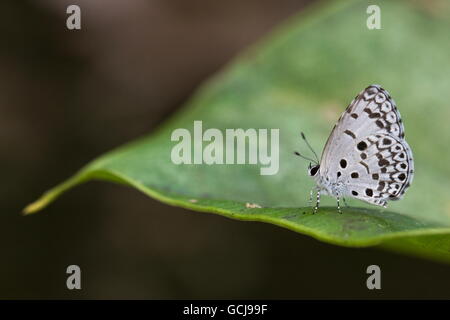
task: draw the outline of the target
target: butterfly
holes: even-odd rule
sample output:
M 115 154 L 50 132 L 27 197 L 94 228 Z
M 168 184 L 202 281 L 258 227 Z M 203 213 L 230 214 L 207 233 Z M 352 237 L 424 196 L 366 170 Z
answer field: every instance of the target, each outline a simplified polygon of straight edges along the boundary
M 386 208 L 387 202 L 401 199 L 412 182 L 414 173 L 414 163 L 411 149 L 405 139 L 404 128 L 400 114 L 394 101 L 386 90 L 377 85 L 371 85 L 358 94 L 348 106 L 335 125 L 324 147 L 320 161 L 303 133 L 302 137 L 315 156 L 315 160 L 304 156 L 297 152 L 295 154 L 313 162 L 314 166 L 309 163 L 308 172 L 315 182 L 317 186 L 310 191 L 310 204 L 312 201 L 313 191 L 316 190 L 316 203 L 313 213 L 317 212 L 319 207 L 321 194 L 330 195 L 337 199 L 338 212 L 342 213 L 339 200 L 345 197 L 351 197 Z

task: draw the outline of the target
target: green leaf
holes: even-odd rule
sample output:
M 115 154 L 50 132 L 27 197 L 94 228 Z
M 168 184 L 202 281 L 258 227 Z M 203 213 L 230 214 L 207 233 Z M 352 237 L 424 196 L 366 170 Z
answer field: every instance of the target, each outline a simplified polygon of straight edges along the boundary
M 51 190 L 25 209 L 26 214 L 38 211 L 72 187 L 89 180 L 106 180 L 131 186 L 160 201 L 198 211 L 210 212 L 237 219 L 273 223 L 333 244 L 356 247 L 377 245 L 414 255 L 450 262 L 450 166 L 450 127 L 446 121 L 450 116 L 450 79 L 447 74 L 450 69 L 450 44 L 448 37 L 450 9 L 446 2 L 420 2 L 392 1 L 380 3 L 382 30 L 369 30 L 366 25 L 368 1 L 344 1 L 314 7 L 293 18 L 259 45 L 250 49 L 200 89 L 183 110 L 151 135 L 106 154 L 89 164 L 69 180 Z M 313 183 L 307 173 L 307 163 L 293 155 L 294 150 L 306 150 L 299 137 L 300 130 L 306 133 L 316 150 L 323 146 L 336 120 L 357 93 L 371 83 L 379 83 L 389 91 L 396 101 L 405 123 L 406 137 L 413 151 L 415 162 L 414 182 L 403 200 L 390 203 L 387 211 L 352 199 L 341 215 L 337 213 L 334 199 L 325 197 L 322 202 L 325 206 L 313 216 L 307 202 Z M 216 128 L 224 131 L 228 128 L 280 128 L 280 166 L 277 175 L 260 175 L 260 165 L 175 165 L 171 160 L 171 149 L 177 142 L 171 142 L 171 133 L 178 128 L 186 128 L 192 132 L 195 119 L 203 121 L 203 129 Z

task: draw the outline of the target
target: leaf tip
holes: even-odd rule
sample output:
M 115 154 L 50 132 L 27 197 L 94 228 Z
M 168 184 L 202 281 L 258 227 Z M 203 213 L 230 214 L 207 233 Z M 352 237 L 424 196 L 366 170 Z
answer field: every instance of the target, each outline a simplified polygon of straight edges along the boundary
M 43 205 L 41 201 L 36 201 L 34 202 L 29 204 L 23 209 L 21 213 L 25 216 L 28 215 L 32 214 L 42 209 L 44 205 Z
M 26 216 L 37 212 L 41 210 L 47 206 L 52 200 L 51 198 L 45 195 L 43 196 L 37 200 L 27 205 L 22 211 L 22 215 Z
M 59 185 L 51 189 L 46 192 L 39 198 L 35 201 L 27 205 L 22 211 L 22 215 L 29 215 L 38 212 L 46 207 L 58 197 L 63 193 L 74 186 L 79 184 L 87 180 L 87 175 L 83 174 L 78 174 Z

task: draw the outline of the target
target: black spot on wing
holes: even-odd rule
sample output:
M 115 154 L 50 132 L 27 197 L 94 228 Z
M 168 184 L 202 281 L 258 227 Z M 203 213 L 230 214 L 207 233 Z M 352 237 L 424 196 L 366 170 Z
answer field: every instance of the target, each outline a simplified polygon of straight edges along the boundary
M 385 187 L 385 183 L 386 184 L 384 181 L 380 181 L 377 189 L 378 191 L 382 191 Z
M 380 128 L 384 128 L 384 125 L 382 121 L 378 120 L 375 122 L 378 127 Z
M 344 133 L 345 133 L 354 139 L 356 139 L 356 137 L 354 133 L 353 132 L 349 130 L 345 130 Z
M 368 166 L 365 162 L 361 161 L 359 163 L 365 167 L 367 171 L 368 175 L 370 172 L 369 167 Z
M 367 147 L 367 143 L 363 141 L 359 142 L 357 145 L 357 149 L 361 151 L 364 151 Z
M 390 163 L 389 161 L 385 159 L 380 159 L 382 160 L 379 160 L 378 164 L 380 167 L 384 167 L 389 165 Z

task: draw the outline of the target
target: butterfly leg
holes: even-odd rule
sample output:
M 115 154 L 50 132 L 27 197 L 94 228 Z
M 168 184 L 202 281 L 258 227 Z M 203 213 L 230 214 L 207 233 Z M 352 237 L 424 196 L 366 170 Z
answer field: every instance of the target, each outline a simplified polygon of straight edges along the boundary
M 342 198 L 345 206 L 348 207 L 349 207 L 344 197 Z
M 319 188 L 315 189 L 317 190 L 316 200 L 316 204 L 313 211 L 313 214 L 315 214 L 318 210 L 320 203 L 320 190 Z
M 337 208 L 339 213 L 342 214 L 342 212 L 340 206 L 340 199 L 338 195 L 337 200 Z
M 314 188 L 310 190 L 310 196 L 308 202 L 308 206 L 312 206 L 312 200 L 313 194 L 313 190 L 317 190 L 317 187 L 314 187 Z

